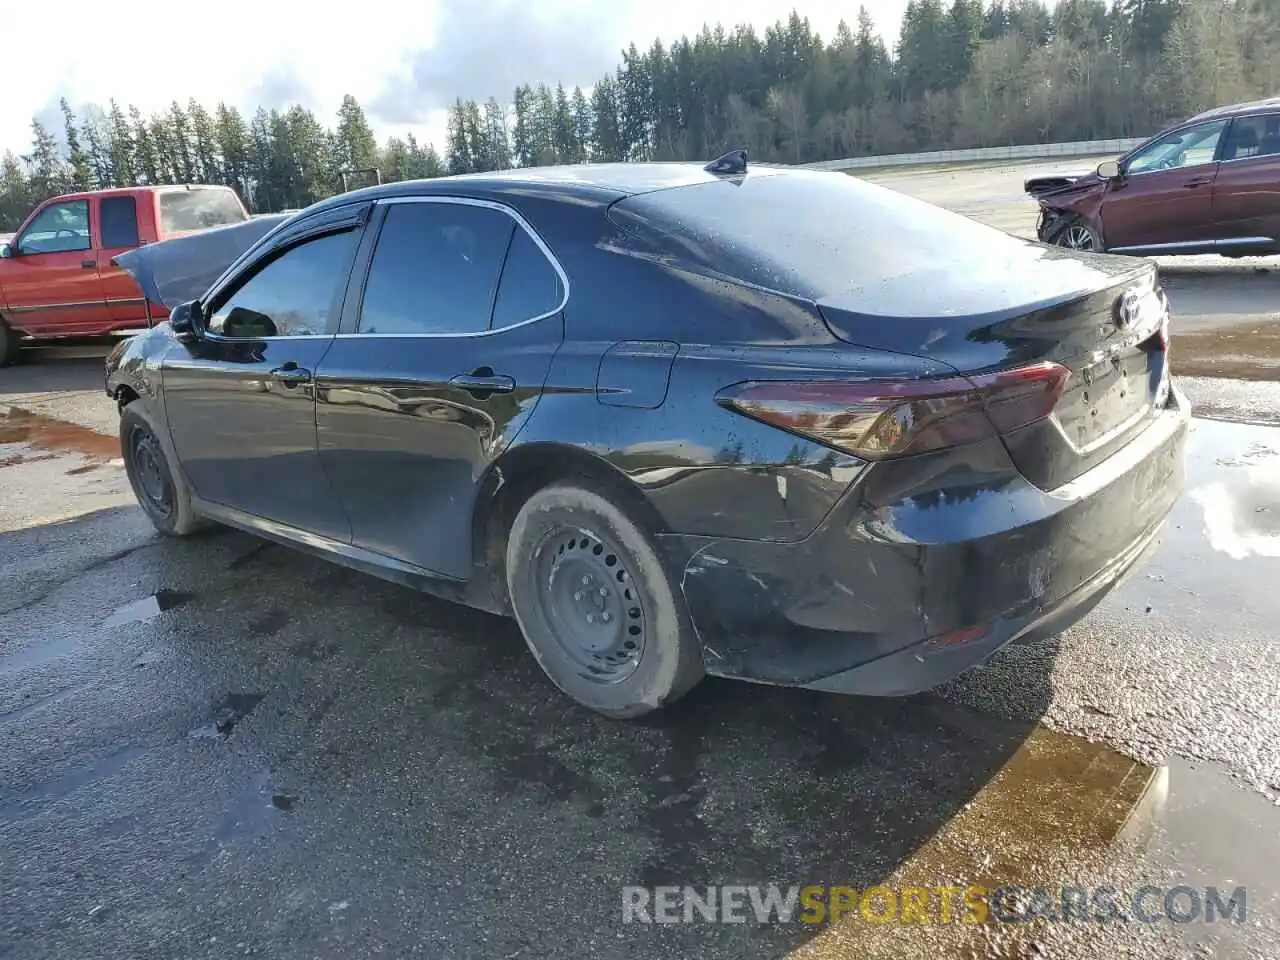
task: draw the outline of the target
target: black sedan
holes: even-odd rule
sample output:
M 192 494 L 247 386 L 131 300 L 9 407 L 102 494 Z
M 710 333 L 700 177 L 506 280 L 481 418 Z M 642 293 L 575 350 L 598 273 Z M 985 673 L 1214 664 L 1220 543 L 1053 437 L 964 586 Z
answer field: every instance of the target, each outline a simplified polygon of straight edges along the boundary
M 341 195 L 277 222 L 251 223 L 235 260 L 221 241 L 216 281 L 109 358 L 106 389 L 119 405 L 124 458 L 141 506 L 162 533 L 184 536 L 212 519 L 408 585 L 515 618 L 548 677 L 576 701 L 612 717 L 636 717 L 684 695 L 705 673 L 832 691 L 895 696 L 929 688 L 978 663 L 1004 644 L 1056 633 L 1081 617 L 1151 549 L 1181 488 L 1189 408 L 1168 374 L 1168 306 L 1150 262 L 1068 252 L 1023 240 L 842 174 L 752 167 L 732 156 L 716 164 L 623 164 L 537 169 L 386 185 Z M 121 256 L 153 299 L 174 301 L 182 277 L 209 277 L 211 265 L 171 242 Z

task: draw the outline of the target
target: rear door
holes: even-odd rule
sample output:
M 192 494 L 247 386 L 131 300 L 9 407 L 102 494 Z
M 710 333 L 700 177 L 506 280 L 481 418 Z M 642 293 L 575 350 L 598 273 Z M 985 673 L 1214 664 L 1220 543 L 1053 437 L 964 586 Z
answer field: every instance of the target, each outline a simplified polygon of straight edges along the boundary
M 466 578 L 471 566 L 471 505 L 483 471 L 523 426 L 541 395 L 553 356 L 563 340 L 562 310 L 568 289 L 561 270 L 532 228 L 509 209 L 489 202 L 431 197 L 380 201 L 377 236 L 366 245 L 353 277 L 340 334 L 316 372 L 319 456 L 351 520 L 354 544 L 444 576 Z
M 145 301 L 135 281 L 123 270 L 111 262 L 113 257 L 139 246 L 139 235 L 137 201 L 133 195 L 103 197 L 99 203 L 97 265 L 110 321 L 114 326 L 145 325 Z
M 1112 181 L 1103 200 L 1101 217 L 1103 236 L 1108 250 L 1133 247 L 1193 245 L 1212 241 L 1214 237 L 1212 208 L 1213 186 L 1218 170 L 1218 148 L 1229 121 L 1216 120 L 1172 132 L 1147 146 L 1126 160 L 1123 178 Z
M 1280 113 L 1234 119 L 1226 136 L 1217 178 L 1214 183 L 1212 205 L 1215 238 L 1245 249 L 1254 246 L 1271 246 L 1280 235 Z
M 9 315 L 15 327 L 33 336 L 74 336 L 98 331 L 108 324 L 108 316 L 91 235 L 91 199 L 83 198 L 52 203 L 44 207 L 11 242 L 16 255 L 6 264 L 6 291 Z

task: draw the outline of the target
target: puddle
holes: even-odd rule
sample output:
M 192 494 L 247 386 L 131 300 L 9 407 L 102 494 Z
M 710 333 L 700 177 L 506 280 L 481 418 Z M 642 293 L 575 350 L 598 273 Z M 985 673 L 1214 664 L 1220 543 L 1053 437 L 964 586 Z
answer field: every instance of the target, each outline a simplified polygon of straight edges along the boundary
M 10 406 L 5 415 L 0 416 L 0 445 L 13 444 L 26 444 L 45 451 L 78 453 L 97 460 L 109 460 L 121 457 L 118 437 L 101 434 L 82 426 L 46 417 Z
M 0 822 L 16 820 L 39 812 L 46 804 L 64 799 L 81 790 L 114 776 L 122 769 L 145 753 L 145 747 L 127 747 L 90 761 L 86 765 L 72 769 L 61 776 L 8 797 L 0 806 Z
M 1209 330 L 1176 333 L 1171 358 L 1172 368 L 1176 375 L 1223 377 L 1246 379 L 1274 380 L 1280 378 L 1280 322 L 1271 319 Z
M 172 590 L 161 590 L 152 595 L 122 606 L 112 613 L 103 624 L 103 628 L 111 628 L 125 624 L 148 621 L 165 611 L 184 604 L 193 598 L 193 594 L 187 592 Z
M 1259 439 L 1242 445 L 1238 440 L 1228 454 L 1214 458 L 1215 469 L 1209 481 L 1192 486 L 1188 493 L 1189 499 L 1201 508 L 1204 535 L 1212 549 L 1237 560 L 1253 557 L 1280 558 L 1280 450 L 1276 446 Z
M 217 708 L 211 721 L 189 731 L 188 736 L 194 739 L 228 739 L 239 722 L 256 708 L 265 695 L 255 693 L 230 693 Z

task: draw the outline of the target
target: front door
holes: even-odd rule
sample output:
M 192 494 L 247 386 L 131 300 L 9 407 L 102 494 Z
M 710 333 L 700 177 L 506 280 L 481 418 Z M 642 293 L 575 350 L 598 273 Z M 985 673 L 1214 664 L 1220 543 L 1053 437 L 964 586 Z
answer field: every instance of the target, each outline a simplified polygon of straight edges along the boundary
M 15 238 L 11 245 L 16 255 L 6 263 L 6 292 L 13 326 L 33 336 L 72 336 L 99 331 L 107 323 L 107 311 L 90 233 L 90 200 L 76 199 L 51 204 L 43 208 Z
M 1217 160 L 1218 146 L 1228 121 L 1215 120 L 1173 132 L 1155 141 L 1124 161 L 1124 177 L 1110 182 L 1102 206 L 1102 231 L 1107 250 L 1129 247 L 1192 245 L 1211 242 L 1213 238 L 1212 200 L 1214 182 L 1220 165 Z
M 339 337 L 317 370 L 317 420 L 320 457 L 351 519 L 354 544 L 444 576 L 466 578 L 471 566 L 472 512 L 477 486 L 487 467 L 520 431 L 541 395 L 555 353 L 563 339 L 562 307 L 566 291 L 560 271 L 539 239 L 503 207 L 475 202 L 409 198 L 382 203 L 379 233 L 359 260 L 371 262 L 366 274 L 357 266 Z
M 348 543 L 351 528 L 320 464 L 316 448 L 314 374 L 333 343 L 343 291 L 360 234 L 359 222 L 345 222 L 282 241 L 279 252 L 255 263 L 243 283 L 238 278 L 208 304 L 209 332 L 192 346 L 176 345 L 164 359 L 164 388 L 167 419 L 178 457 L 196 494 L 201 498 L 271 522 Z

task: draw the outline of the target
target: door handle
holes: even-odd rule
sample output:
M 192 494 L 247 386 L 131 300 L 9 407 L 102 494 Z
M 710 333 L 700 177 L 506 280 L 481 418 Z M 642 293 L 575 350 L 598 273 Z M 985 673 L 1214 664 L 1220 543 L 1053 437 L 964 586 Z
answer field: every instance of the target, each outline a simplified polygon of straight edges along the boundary
M 97 264 L 96 260 L 92 259 L 85 259 L 81 261 L 81 267 L 85 269 L 90 269 L 95 268 Z
M 1188 189 L 1193 188 L 1210 183 L 1214 179 L 1211 177 L 1197 177 L 1184 182 L 1183 186 Z
M 515 387 L 515 379 L 509 376 L 496 374 L 488 367 L 481 367 L 468 374 L 455 375 L 450 381 L 451 385 L 467 391 L 481 399 L 490 394 L 497 393 L 511 393 Z
M 270 371 L 270 375 L 277 381 L 290 388 L 310 381 L 312 376 L 311 371 L 300 367 L 292 360 L 283 365 Z

